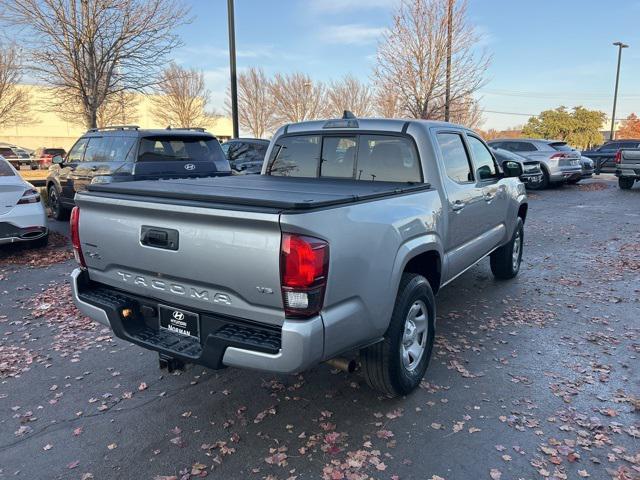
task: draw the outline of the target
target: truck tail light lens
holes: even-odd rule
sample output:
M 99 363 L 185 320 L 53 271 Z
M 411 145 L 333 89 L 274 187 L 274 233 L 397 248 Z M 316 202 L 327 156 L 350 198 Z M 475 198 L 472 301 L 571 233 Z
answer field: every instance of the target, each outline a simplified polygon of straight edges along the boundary
M 617 150 L 617 151 L 615 155 L 615 162 L 616 164 L 620 164 L 621 162 L 622 153 L 621 150 Z
M 79 234 L 79 227 L 80 211 L 77 206 L 72 209 L 70 220 L 70 226 L 71 238 L 75 259 L 82 269 L 86 269 L 86 265 L 83 254 Z
M 281 266 L 281 285 L 286 317 L 295 318 L 303 318 L 317 314 L 322 308 L 328 273 L 329 257 L 329 246 L 327 242 L 313 237 L 284 233 L 282 237 L 280 258 Z

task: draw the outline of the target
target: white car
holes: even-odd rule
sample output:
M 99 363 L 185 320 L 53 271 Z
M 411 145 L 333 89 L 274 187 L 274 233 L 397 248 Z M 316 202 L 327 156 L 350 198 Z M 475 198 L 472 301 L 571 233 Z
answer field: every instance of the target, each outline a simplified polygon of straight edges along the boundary
M 48 242 L 48 233 L 45 210 L 38 190 L 22 178 L 15 169 L 4 157 L 0 156 L 0 245 L 18 242 L 28 242 L 35 247 L 45 246 Z

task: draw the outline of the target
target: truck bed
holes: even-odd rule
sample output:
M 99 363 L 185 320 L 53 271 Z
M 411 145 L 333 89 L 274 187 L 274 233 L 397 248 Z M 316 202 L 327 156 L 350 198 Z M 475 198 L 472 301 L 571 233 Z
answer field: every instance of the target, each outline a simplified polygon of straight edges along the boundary
M 431 189 L 430 183 L 417 184 L 389 182 L 361 181 L 346 179 L 280 177 L 260 175 L 237 176 L 149 181 L 136 181 L 117 183 L 89 185 L 88 189 L 90 193 L 100 196 L 101 194 L 131 196 L 140 196 L 149 198 L 174 200 L 222 205 L 272 208 L 286 210 L 304 210 L 335 206 L 360 201 L 370 200 L 393 195 L 404 194 Z

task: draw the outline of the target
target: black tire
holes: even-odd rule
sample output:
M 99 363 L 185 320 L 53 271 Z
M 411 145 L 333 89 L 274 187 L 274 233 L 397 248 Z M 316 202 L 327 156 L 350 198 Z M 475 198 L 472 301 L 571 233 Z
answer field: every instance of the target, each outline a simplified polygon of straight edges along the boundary
M 518 273 L 520 268 L 523 250 L 524 240 L 524 231 L 522 218 L 518 217 L 517 225 L 510 241 L 506 244 L 494 251 L 490 256 L 490 264 L 492 272 L 495 278 L 505 280 L 514 278 Z M 518 241 L 518 250 L 514 258 L 514 249 Z
M 420 275 L 405 272 L 402 276 L 390 323 L 382 341 L 363 349 L 361 353 L 362 368 L 363 374 L 369 386 L 389 396 L 406 395 L 418 387 L 427 369 L 431 356 L 435 334 L 435 301 L 433 292 L 427 279 Z M 407 318 L 417 304 L 419 309 L 425 308 L 426 328 L 422 334 L 418 333 L 414 336 L 419 344 L 425 343 L 421 355 L 414 359 L 415 365 L 408 368 L 404 365 L 402 356 Z
M 36 240 L 30 241 L 28 245 L 31 248 L 43 248 L 47 246 L 48 244 L 49 238 L 49 234 L 47 233 L 46 235 Z
M 618 184 L 619 188 L 624 190 L 628 190 L 632 188 L 636 180 L 632 177 L 618 177 Z
M 66 208 L 61 204 L 60 199 L 60 194 L 55 186 L 56 185 L 51 185 L 48 190 L 48 198 L 49 206 L 51 210 L 53 218 L 60 221 L 68 220 L 69 218 L 70 210 Z

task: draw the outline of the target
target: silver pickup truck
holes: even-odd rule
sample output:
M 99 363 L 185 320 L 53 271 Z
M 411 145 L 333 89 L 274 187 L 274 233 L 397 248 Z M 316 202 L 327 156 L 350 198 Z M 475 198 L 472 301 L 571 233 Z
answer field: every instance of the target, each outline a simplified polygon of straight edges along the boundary
M 615 174 L 618 178 L 618 184 L 620 189 L 631 189 L 636 181 L 640 181 L 640 148 L 625 148 L 618 150 L 615 156 Z
M 434 340 L 436 312 L 434 293 L 488 255 L 495 277 L 506 280 L 518 274 L 523 250 L 523 228 L 528 208 L 520 164 L 506 161 L 500 168 L 486 144 L 477 134 L 463 127 L 433 121 L 357 119 L 348 116 L 342 119 L 291 124 L 278 129 L 269 147 L 262 175 L 134 182 L 94 185 L 77 194 L 71 221 L 73 246 L 80 265 L 72 274 L 73 299 L 81 312 L 112 328 L 117 336 L 158 353 L 164 358 L 219 368 L 230 366 L 277 372 L 296 372 L 359 350 L 363 374 L 371 386 L 389 395 L 407 394 L 419 384 L 427 368 Z

